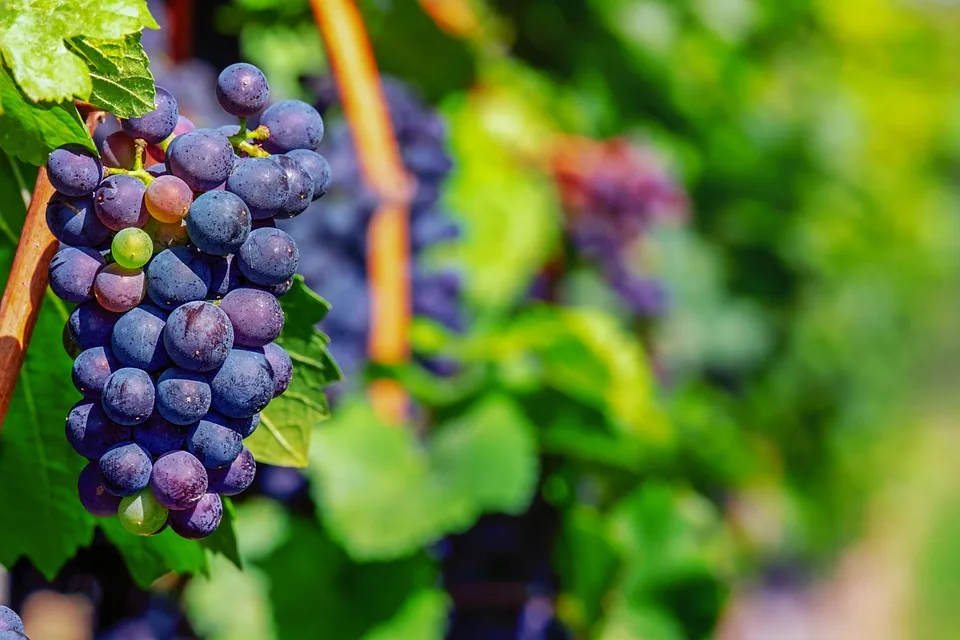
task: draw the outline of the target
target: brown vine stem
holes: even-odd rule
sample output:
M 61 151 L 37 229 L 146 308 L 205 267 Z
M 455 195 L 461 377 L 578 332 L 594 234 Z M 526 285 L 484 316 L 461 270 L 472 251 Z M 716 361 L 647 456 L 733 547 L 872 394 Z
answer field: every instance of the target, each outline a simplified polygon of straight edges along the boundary
M 55 191 L 47 177 L 45 168 L 41 167 L 38 173 L 9 276 L 0 304 L 0 431 L 3 426 L 47 288 L 49 264 L 58 247 L 58 243 L 47 227 L 45 217 L 45 207 Z M 106 115 L 100 111 L 90 111 L 86 117 L 86 125 L 90 135 Z
M 358 154 L 364 181 L 379 196 L 380 202 L 368 230 L 368 268 L 372 312 L 369 348 L 370 360 L 383 365 L 397 365 L 409 358 L 410 297 L 408 220 L 411 195 L 411 181 L 404 169 L 384 98 L 374 57 L 361 14 L 353 0 L 310 0 L 321 33 Z M 401 424 L 406 418 L 408 398 L 400 383 L 390 380 L 376 380 L 370 386 L 371 403 L 380 418 L 393 424 Z

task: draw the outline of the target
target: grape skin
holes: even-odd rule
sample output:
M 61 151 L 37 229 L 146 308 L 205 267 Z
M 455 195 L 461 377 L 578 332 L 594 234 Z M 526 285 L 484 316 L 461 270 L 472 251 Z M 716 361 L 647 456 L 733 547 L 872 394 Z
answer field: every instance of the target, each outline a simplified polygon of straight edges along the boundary
M 81 303 L 91 300 L 94 296 L 94 285 L 98 274 L 107 263 L 98 251 L 85 247 L 71 247 L 67 246 L 57 252 L 51 262 L 49 269 L 49 284 L 54 293 L 66 302 Z
M 169 511 L 160 504 L 149 490 L 143 490 L 135 495 L 129 496 L 122 499 L 118 508 L 118 518 L 122 526 L 129 532 L 136 535 L 147 536 L 155 534 L 162 530 L 167 523 Z
M 229 175 L 226 182 L 226 190 L 240 197 L 248 207 L 253 220 L 270 218 L 280 213 L 292 193 L 288 181 L 288 173 L 276 158 L 247 158 L 241 160 Z
M 94 293 L 98 302 L 107 310 L 119 313 L 127 312 L 140 304 L 146 296 L 146 278 L 142 269 L 127 269 L 115 263 L 100 270 L 94 282 Z
M 234 342 L 234 330 L 226 314 L 216 306 L 206 302 L 197 301 L 184 304 L 173 311 L 168 318 L 164 336 L 164 344 L 172 360 L 179 366 L 190 371 L 202 372 L 211 371 L 221 365 L 228 356 Z
M 152 468 L 152 458 L 147 450 L 135 443 L 121 443 L 111 448 L 99 459 L 98 466 L 103 478 L 106 489 L 115 496 L 125 497 L 134 495 L 146 488 L 149 482 Z
M 104 166 L 112 168 L 129 169 L 133 167 L 136 156 L 135 142 L 126 132 L 121 130 L 110 134 L 103 142 L 101 150 L 101 159 Z
M 213 533 L 218 527 L 221 521 L 223 512 L 221 497 L 215 493 L 206 493 L 197 504 L 190 508 L 182 511 L 170 512 L 169 523 L 172 529 L 183 538 L 192 539 L 202 539 Z
M 186 430 L 183 426 L 172 424 L 155 412 L 145 423 L 133 429 L 133 440 L 149 451 L 152 455 L 157 456 L 181 449 L 185 446 L 186 436 Z
M 147 186 L 144 196 L 144 203 L 150 215 L 157 220 L 164 223 L 175 223 L 185 218 L 193 201 L 193 194 L 186 182 L 173 175 L 161 175 Z
M 207 420 L 228 428 L 238 433 L 243 440 L 253 434 L 260 422 L 260 412 L 255 413 L 251 416 L 243 418 L 229 418 L 211 409 L 205 418 Z
M 294 275 L 299 263 L 299 252 L 293 239 L 285 232 L 279 229 L 263 228 L 252 231 L 241 247 L 237 255 L 240 270 L 249 280 L 257 284 L 267 286 L 280 284 Z
M 325 195 L 330 186 L 331 178 L 331 168 L 325 157 L 314 151 L 307 149 L 295 149 L 286 153 L 286 155 L 296 161 L 304 168 L 311 179 L 313 188 L 312 200 L 315 201 Z
M 144 226 L 143 230 L 149 234 L 153 240 L 154 252 L 158 253 L 168 248 L 187 245 L 189 241 L 185 222 L 181 221 L 174 223 L 162 223 L 151 217 Z
M 201 374 L 174 367 L 166 370 L 159 376 L 157 386 L 157 410 L 169 422 L 179 425 L 189 425 L 197 422 L 207 414 L 211 405 L 211 390 L 206 377 Z
M 305 168 L 297 161 L 286 155 L 279 155 L 274 158 L 283 168 L 286 174 L 289 187 L 289 194 L 276 217 L 283 219 L 295 217 L 301 213 L 309 206 L 313 199 L 313 180 Z
M 240 287 L 240 278 L 239 269 L 232 254 L 227 256 L 207 256 L 207 261 L 210 268 L 211 276 L 211 282 L 208 296 L 213 299 L 221 299 L 232 290 Z
M 145 422 L 153 413 L 155 405 L 155 389 L 153 379 L 143 370 L 129 367 L 125 367 L 117 370 L 109 376 L 104 384 L 101 399 L 102 406 L 107 416 L 113 421 L 125 426 L 134 426 Z
M 168 173 L 181 179 L 194 191 L 207 191 L 212 190 L 226 181 L 233 167 L 235 155 L 230 141 L 218 131 L 209 129 L 198 129 L 176 137 L 168 146 L 166 161 Z
M 154 464 L 150 480 L 151 490 L 158 503 L 170 510 L 184 510 L 196 504 L 207 491 L 208 483 L 207 471 L 198 459 L 187 451 L 174 451 L 160 456 Z
M 234 328 L 234 341 L 237 346 L 261 347 L 273 341 L 279 336 L 284 324 L 283 311 L 275 296 L 268 292 L 241 287 L 230 292 L 221 301 L 220 308 L 229 318 Z
M 210 268 L 202 256 L 186 247 L 178 246 L 160 252 L 152 261 L 147 269 L 147 293 L 153 302 L 164 309 L 171 310 L 185 303 L 205 299 L 210 288 Z
M 296 149 L 305 149 L 316 150 L 322 140 L 324 132 L 324 123 L 316 109 L 304 102 L 297 100 L 286 100 L 274 104 L 265 110 L 260 119 L 260 125 L 269 129 L 269 136 L 262 146 L 270 153 L 283 153 Z
M 251 416 L 266 407 L 272 398 L 275 388 L 272 371 L 269 363 L 262 349 L 242 348 L 233 348 L 219 369 L 213 374 L 210 380 L 212 395 L 212 407 L 223 415 L 233 418 L 243 418 Z
M 117 444 L 130 440 L 130 429 L 116 424 L 107 418 L 98 401 L 94 400 L 81 400 L 72 407 L 66 419 L 65 432 L 67 440 L 78 454 L 90 460 L 97 461 L 108 450 Z
M 150 372 L 158 371 L 168 365 L 170 360 L 163 344 L 162 337 L 167 315 L 164 311 L 150 304 L 143 304 L 123 315 L 115 324 L 111 337 L 111 349 L 116 359 L 125 366 L 141 369 Z
M 216 97 L 222 109 L 231 115 L 239 117 L 248 117 L 260 112 L 265 107 L 269 97 L 269 87 L 266 78 L 260 69 L 247 63 L 236 63 L 228 66 L 219 74 L 216 85 Z
M 122 129 L 133 138 L 141 138 L 150 143 L 160 143 L 173 132 L 178 122 L 179 110 L 176 99 L 165 89 L 158 86 L 156 90 L 155 101 L 155 109 L 142 116 L 121 120 Z
M 237 432 L 223 425 L 208 419 L 202 419 L 198 424 L 191 428 L 187 436 L 187 450 L 193 455 L 206 467 L 212 469 L 228 466 L 239 454 L 243 446 L 241 437 Z
M 119 231 L 128 227 L 143 227 L 149 216 L 147 211 L 143 204 L 143 198 L 145 191 L 145 185 L 138 179 L 129 175 L 119 174 L 105 178 L 96 191 L 94 200 L 97 216 L 106 227 L 113 231 Z
M 150 259 L 153 252 L 153 241 L 148 234 L 141 229 L 134 227 L 124 229 L 117 233 L 111 244 L 111 254 L 115 261 L 122 266 L 130 269 L 143 267 Z
M 103 477 L 97 462 L 89 462 L 81 472 L 78 479 L 78 493 L 81 504 L 90 514 L 99 517 L 107 517 L 116 515 L 121 499 L 107 491 Z
M 16 632 L 20 634 L 25 634 L 24 626 L 21 619 L 18 614 L 8 607 L 4 606 L 0 606 L 0 630 Z
M 46 164 L 48 179 L 57 191 L 68 196 L 77 197 L 92 194 L 103 178 L 103 168 L 98 158 L 88 149 L 84 146 L 79 144 L 67 144 L 50 153 Z
M 249 210 L 243 200 L 236 195 L 226 191 L 213 191 L 200 195 L 191 205 L 187 220 L 187 231 L 191 241 L 202 251 L 209 254 L 223 256 L 237 251 L 249 237 L 251 228 L 251 219 Z
M 264 352 L 273 372 L 274 384 L 274 392 L 273 397 L 279 396 L 288 388 L 292 378 L 293 372 L 293 364 L 288 352 L 274 342 L 264 345 Z
M 196 127 L 192 121 L 181 114 L 177 119 L 177 123 L 172 133 L 160 143 L 156 144 L 149 144 L 147 147 L 148 158 L 159 164 L 154 166 L 162 166 L 166 158 L 166 149 L 175 137 L 187 133 L 196 129 Z
M 122 367 L 121 363 L 117 360 L 109 347 L 93 347 L 82 352 L 78 355 L 72 366 L 72 378 L 75 388 L 85 397 L 99 397 L 102 392 L 107 379 L 113 372 Z
M 58 193 L 50 201 L 45 211 L 46 223 L 52 234 L 61 242 L 70 246 L 96 246 L 107 240 L 110 235 L 110 231 L 100 220 L 96 213 L 93 197 L 87 196 L 76 198 L 71 198 Z
M 98 346 L 109 346 L 113 328 L 120 318 L 120 314 L 114 313 L 102 308 L 96 301 L 89 301 L 76 307 L 71 313 L 67 322 L 68 332 L 74 343 L 82 350 Z
M 227 466 L 219 469 L 208 469 L 209 483 L 208 491 L 219 495 L 232 496 L 241 493 L 251 485 L 256 476 L 256 463 L 254 457 L 245 445 L 234 461 Z

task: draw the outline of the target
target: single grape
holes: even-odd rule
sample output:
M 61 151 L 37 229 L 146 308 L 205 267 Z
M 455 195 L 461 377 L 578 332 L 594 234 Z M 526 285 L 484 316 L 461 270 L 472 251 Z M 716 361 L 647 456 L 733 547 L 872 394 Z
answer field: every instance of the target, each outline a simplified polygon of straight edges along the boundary
M 110 375 L 104 384 L 101 399 L 102 406 L 107 416 L 113 421 L 126 426 L 133 426 L 145 422 L 153 413 L 155 405 L 155 385 L 149 374 L 142 370 L 129 367 L 124 367 L 117 370 Z
M 220 468 L 230 464 L 238 455 L 243 447 L 241 436 L 234 430 L 210 420 L 204 419 L 191 428 L 187 436 L 187 450 L 197 458 L 207 468 Z
M 71 335 L 69 331 L 69 326 L 65 325 L 62 331 L 61 337 L 62 345 L 65 351 L 71 359 L 75 359 L 84 349 L 80 348 Z
M 144 167 L 144 170 L 154 178 L 158 178 L 162 176 L 168 175 L 165 163 L 157 163 Z
M 7 631 L 13 631 L 22 634 L 26 633 L 21 619 L 13 610 L 5 606 L 0 606 L 0 630 Z
M 83 145 L 73 143 L 62 146 L 50 153 L 46 165 L 48 178 L 55 189 L 65 195 L 75 197 L 89 195 L 96 189 L 103 177 L 103 167 L 95 154 Z
M 123 130 L 109 134 L 101 145 L 101 157 L 103 165 L 110 168 L 131 169 L 134 165 L 136 157 L 135 141 Z
M 208 191 L 225 182 L 233 166 L 235 156 L 230 141 L 218 131 L 210 129 L 198 129 L 176 137 L 169 145 L 166 152 L 167 172 L 183 180 L 193 191 Z
M 311 105 L 298 100 L 286 100 L 274 104 L 265 110 L 260 119 L 260 125 L 268 127 L 269 136 L 262 146 L 271 153 L 283 153 L 295 149 L 317 149 L 323 137 L 324 124 L 320 115 Z
M 269 218 L 281 212 L 290 195 L 290 188 L 288 184 L 288 173 L 275 157 L 269 158 L 242 158 L 229 176 L 226 183 L 226 190 L 239 196 L 248 206 L 251 216 L 253 220 Z
M 77 390 L 86 397 L 98 397 L 102 392 L 107 379 L 112 373 L 122 367 L 121 363 L 117 360 L 109 347 L 93 347 L 80 353 L 72 365 L 72 380 Z
M 286 174 L 289 187 L 289 194 L 277 216 L 279 218 L 291 218 L 300 214 L 309 206 L 313 199 L 313 180 L 305 168 L 297 161 L 286 155 L 276 155 L 275 159 L 283 168 Z
M 107 177 L 96 190 L 94 200 L 96 213 L 101 222 L 112 231 L 119 231 L 128 227 L 143 227 L 149 216 L 147 211 L 143 204 L 143 198 L 145 191 L 145 186 L 140 180 L 130 175 L 119 174 Z
M 299 264 L 299 252 L 293 238 L 280 229 L 263 228 L 252 231 L 240 248 L 237 255 L 240 270 L 244 276 L 254 283 L 267 286 L 280 284 L 294 275 Z
M 222 502 L 220 496 L 214 493 L 206 493 L 197 504 L 190 508 L 182 511 L 175 511 L 170 513 L 169 523 L 174 532 L 186 539 L 202 539 L 212 534 L 218 527 L 221 521 L 223 513 Z
M 161 87 L 156 87 L 155 102 L 155 109 L 142 116 L 121 120 L 121 125 L 124 131 L 134 138 L 140 138 L 149 143 L 159 143 L 169 136 L 174 130 L 177 124 L 179 113 L 177 101 L 167 90 Z
M 155 412 L 146 422 L 132 430 L 134 442 L 142 446 L 155 456 L 182 449 L 185 445 L 187 430 L 181 426 L 171 423 Z
M 115 263 L 104 268 L 98 273 L 94 283 L 94 292 L 97 300 L 106 310 L 121 313 L 127 312 L 140 304 L 146 296 L 146 278 L 142 269 L 127 269 Z
M 244 446 L 234 461 L 228 466 L 218 469 L 208 469 L 209 483 L 209 491 L 220 495 L 231 496 L 237 495 L 247 489 L 252 483 L 256 474 L 256 465 L 254 457 L 248 449 Z
M 78 491 L 81 504 L 90 514 L 99 517 L 107 517 L 116 515 L 121 499 L 108 492 L 97 462 L 89 462 L 81 472 L 78 479 Z
M 50 201 L 46 208 L 46 223 L 52 234 L 61 242 L 67 245 L 78 247 L 84 246 L 91 247 L 97 246 L 108 239 L 110 235 L 110 231 L 100 220 L 96 214 L 93 198 L 88 196 L 77 198 L 71 198 L 57 193 Z
M 157 386 L 157 410 L 166 420 L 178 425 L 189 425 L 198 421 L 206 415 L 210 408 L 211 402 L 211 391 L 206 376 L 180 368 L 169 368 L 159 376 Z
M 250 288 L 268 292 L 278 298 L 289 292 L 293 284 L 293 278 L 289 278 L 279 284 L 266 286 L 257 284 L 244 277 L 241 276 L 239 286 L 246 288 Z
M 186 247 L 174 247 L 163 251 L 154 258 L 147 269 L 147 293 L 156 304 L 165 309 L 171 310 L 187 302 L 198 301 L 206 298 L 210 287 L 210 268 L 202 256 Z
M 196 504 L 207 491 L 208 482 L 207 471 L 200 461 L 190 453 L 185 451 L 173 451 L 159 457 L 154 464 L 150 482 L 152 492 L 159 503 L 170 510 L 184 510 Z
M 166 150 L 174 138 L 180 135 L 187 133 L 196 129 L 194 123 L 185 116 L 181 115 L 178 118 L 177 123 L 172 133 L 163 141 L 157 144 L 149 144 L 146 149 L 149 158 L 154 162 L 159 163 L 164 163 L 166 158 Z
M 212 191 L 201 195 L 193 202 L 186 220 L 188 234 L 192 242 L 205 253 L 221 256 L 236 252 L 249 236 L 251 227 L 250 211 L 240 197 L 228 191 Z
M 136 494 L 121 499 L 117 514 L 121 525 L 129 532 L 136 535 L 147 536 L 153 535 L 163 529 L 167 522 L 169 512 L 166 508 L 160 505 L 150 490 L 143 490 Z
M 216 130 L 228 138 L 238 134 L 240 130 L 239 124 L 228 124 L 217 127 Z
M 113 328 L 122 315 L 104 309 L 94 300 L 78 305 L 71 313 L 66 326 L 70 336 L 80 349 L 87 349 L 98 346 L 109 346 Z
M 261 416 L 260 412 L 255 413 L 251 416 L 244 418 L 229 418 L 212 410 L 208 415 L 207 419 L 220 423 L 235 431 L 244 439 L 253 434 L 260 422 Z
M 189 242 L 189 238 L 186 227 L 186 223 L 183 221 L 172 223 L 162 223 L 151 217 L 145 225 L 143 229 L 150 235 L 153 241 L 154 253 L 156 254 L 166 249 L 176 246 L 186 246 Z
M 71 247 L 67 246 L 57 252 L 50 263 L 49 272 L 49 284 L 55 295 L 67 302 L 82 303 L 92 299 L 94 294 L 94 284 L 98 274 L 104 267 L 106 262 L 100 253 L 93 249 L 85 247 Z
M 274 386 L 274 398 L 280 395 L 288 388 L 292 378 L 293 372 L 293 363 L 288 353 L 280 346 L 274 342 L 264 345 L 264 352 L 273 372 Z
M 221 299 L 232 290 L 240 287 L 240 278 L 239 269 L 232 254 L 225 256 L 208 256 L 206 257 L 211 273 L 211 282 L 208 297 L 215 299 Z
M 115 445 L 111 448 L 99 459 L 98 466 L 103 478 L 105 487 L 111 494 L 122 497 L 131 496 L 143 490 L 149 483 L 152 467 L 152 458 L 147 450 L 135 443 L 128 442 Z
M 136 368 L 155 373 L 169 364 L 170 360 L 165 349 L 162 336 L 166 321 L 167 314 L 162 310 L 150 304 L 142 304 L 122 316 L 114 327 L 111 338 L 111 348 L 114 356 L 123 366 Z
M 459 225 L 445 216 L 434 210 L 431 210 L 413 218 L 410 231 L 412 250 L 419 252 L 438 244 L 458 239 L 461 234 Z
M 178 177 L 171 175 L 161 175 L 147 186 L 144 196 L 144 203 L 150 215 L 157 220 L 164 223 L 173 223 L 178 222 L 186 217 L 193 201 L 193 193 L 188 185 Z
M 236 345 L 255 347 L 261 347 L 273 341 L 279 336 L 284 324 L 283 311 L 275 296 L 268 292 L 241 287 L 230 292 L 221 300 L 220 309 L 226 313 L 234 328 L 234 341 Z
M 164 343 L 171 358 L 177 365 L 190 371 L 203 372 L 210 371 L 221 365 L 227 357 L 234 343 L 234 333 L 233 328 L 226 314 L 215 305 L 205 302 L 198 301 L 184 304 L 173 311 L 168 318 L 164 336 Z
M 113 446 L 129 440 L 131 434 L 130 429 L 118 425 L 107 418 L 98 401 L 92 400 L 81 400 L 72 407 L 66 419 L 65 431 L 67 440 L 78 454 L 90 460 L 99 460 L 102 455 Z
M 317 200 L 327 193 L 331 182 L 331 169 L 329 164 L 325 157 L 314 151 L 307 149 L 294 149 L 285 154 L 296 161 L 305 169 L 311 180 L 313 188 L 312 199 Z
M 153 251 L 153 240 L 144 230 L 134 227 L 129 227 L 120 231 L 115 235 L 111 244 L 111 254 L 116 263 L 127 269 L 135 269 L 144 266 L 151 258 Z
M 273 395 L 275 388 L 272 371 L 269 363 L 262 349 L 234 348 L 220 367 L 212 376 L 210 380 L 212 395 L 212 408 L 228 417 L 235 418 L 242 418 L 250 416 L 266 407 Z
M 269 97 L 269 87 L 266 78 L 261 70 L 251 64 L 243 63 L 236 63 L 228 66 L 219 75 L 216 86 L 216 93 L 217 99 L 224 111 L 234 116 L 241 117 L 248 117 L 260 112 L 265 107 Z

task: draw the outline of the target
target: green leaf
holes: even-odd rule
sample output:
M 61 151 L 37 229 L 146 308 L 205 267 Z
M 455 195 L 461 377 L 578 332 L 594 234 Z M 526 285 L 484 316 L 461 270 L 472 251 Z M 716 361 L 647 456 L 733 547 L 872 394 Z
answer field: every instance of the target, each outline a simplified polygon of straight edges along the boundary
M 205 574 L 208 570 L 208 556 L 200 542 L 181 538 L 169 528 L 158 535 L 147 537 L 133 535 L 124 529 L 117 518 L 107 518 L 98 522 L 101 529 L 109 540 L 116 546 L 123 557 L 130 572 L 136 583 L 144 589 L 160 577 L 170 572 L 181 574 Z
M 411 594 L 393 618 L 380 624 L 362 636 L 363 640 L 442 640 L 445 635 L 450 599 L 445 591 L 438 589 L 423 589 Z
M 220 525 L 214 533 L 200 542 L 211 552 L 222 555 L 234 563 L 237 568 L 243 569 L 243 564 L 239 552 L 235 525 L 236 512 L 231 499 L 223 496 L 223 517 Z
M 321 518 L 353 557 L 361 560 L 388 559 L 404 556 L 449 532 L 467 529 L 482 512 L 521 513 L 527 506 L 537 483 L 538 463 L 532 427 L 508 399 L 493 396 L 480 401 L 458 419 L 444 425 L 422 446 L 409 431 L 380 424 L 368 406 L 344 407 L 330 424 L 318 430 L 311 451 L 312 488 Z
M 285 325 L 278 343 L 286 349 L 294 364 L 293 378 L 286 392 L 273 400 L 262 413 L 260 426 L 245 442 L 258 461 L 283 466 L 306 467 L 311 432 L 314 426 L 329 418 L 330 413 L 324 392 L 326 386 L 341 378 L 341 374 L 327 348 L 327 338 L 314 327 L 329 311 L 329 304 L 306 287 L 301 277 L 297 276 L 291 289 L 281 300 L 285 315 Z
M 581 630 L 589 629 L 601 616 L 605 599 L 614 582 L 621 560 L 616 548 L 610 537 L 607 521 L 604 516 L 592 508 L 584 505 L 576 505 L 564 514 L 560 538 L 554 556 L 563 591 L 560 600 L 560 611 L 564 621 Z
M 44 164 L 50 151 L 66 143 L 78 143 L 93 149 L 93 143 L 75 107 L 71 104 L 37 104 L 27 99 L 17 87 L 5 68 L 0 65 L 0 128 L 0 148 L 28 163 L 38 166 Z
M 88 102 L 112 113 L 118 117 L 126 118 L 143 115 L 155 108 L 155 86 L 153 76 L 149 69 L 149 60 L 140 42 L 141 33 L 131 33 L 120 39 L 109 40 L 79 37 L 70 41 L 70 49 L 83 58 L 89 68 L 92 81 L 92 89 Z
M 68 49 L 66 41 L 81 36 L 98 39 L 118 39 L 147 27 L 158 28 L 147 7 L 145 0 L 99 0 L 93 3 L 82 0 L 6 0 L 0 10 L 0 50 L 7 65 L 24 93 L 33 101 L 62 102 L 76 98 L 88 100 L 94 87 L 86 61 Z
M 184 609 L 192 625 L 201 636 L 209 640 L 274 640 L 277 636 L 273 627 L 269 595 L 269 582 L 261 570 L 252 567 L 242 570 L 223 556 L 215 555 L 210 558 L 209 576 L 198 576 L 191 580 L 186 587 L 183 597 Z

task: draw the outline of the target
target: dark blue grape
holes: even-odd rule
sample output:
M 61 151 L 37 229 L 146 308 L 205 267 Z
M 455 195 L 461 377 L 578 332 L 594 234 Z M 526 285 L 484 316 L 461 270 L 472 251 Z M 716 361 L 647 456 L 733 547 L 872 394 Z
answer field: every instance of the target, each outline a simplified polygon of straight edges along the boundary
M 59 193 L 74 197 L 89 195 L 96 189 L 103 177 L 103 168 L 99 160 L 94 153 L 84 146 L 79 144 L 67 144 L 50 153 L 47 162 L 47 174 L 50 182 Z
M 206 256 L 207 261 L 210 268 L 211 276 L 211 282 L 208 297 L 214 299 L 221 299 L 230 291 L 240 286 L 240 274 L 233 255 L 225 256 Z
M 165 371 L 159 376 L 157 384 L 157 409 L 160 414 L 169 421 L 178 425 L 188 425 L 197 422 L 208 412 L 211 402 L 211 390 L 206 377 L 201 374 L 192 372 L 179 368 L 172 368 Z
M 67 302 L 80 303 L 91 300 L 94 296 L 94 286 L 97 274 L 106 265 L 106 261 L 98 251 L 87 247 L 68 247 L 59 250 L 51 261 L 49 269 L 49 284 L 54 293 L 60 298 Z
M 246 288 L 256 289 L 267 292 L 278 298 L 289 292 L 293 284 L 293 278 L 288 279 L 279 284 L 266 286 L 257 284 L 250 281 L 246 278 L 241 276 L 239 286 Z
M 105 453 L 99 460 L 98 466 L 103 478 L 105 487 L 111 494 L 122 497 L 131 496 L 146 488 L 149 482 L 152 468 L 152 457 L 146 449 L 135 443 L 122 443 L 113 447 Z
M 150 480 L 151 492 L 161 505 L 171 510 L 180 511 L 195 505 L 207 491 L 208 483 L 207 470 L 196 457 L 185 451 L 173 451 L 158 458 L 154 464 Z
M 260 413 L 258 412 L 248 417 L 240 418 L 231 418 L 211 409 L 203 419 L 221 426 L 226 427 L 236 432 L 244 439 L 253 434 L 260 422 Z
M 273 158 L 282 166 L 286 174 L 289 187 L 289 193 L 280 211 L 275 216 L 279 218 L 290 218 L 295 217 L 304 211 L 309 206 L 313 199 L 313 180 L 305 168 L 297 161 L 286 155 L 278 155 Z
M 70 246 L 78 246 L 94 247 L 109 239 L 110 231 L 100 220 L 96 214 L 93 197 L 87 196 L 76 198 L 71 198 L 61 195 L 55 195 L 50 201 L 46 209 L 46 223 L 52 234 L 61 242 Z
M 113 231 L 119 231 L 125 228 L 132 227 L 142 228 L 149 218 L 149 214 L 143 203 L 143 199 L 146 187 L 140 180 L 130 175 L 118 174 L 106 178 L 96 190 L 94 200 L 96 213 L 100 221 L 108 228 Z
M 77 390 L 86 397 L 98 397 L 102 392 L 106 381 L 113 372 L 121 368 L 121 364 L 114 356 L 110 347 L 93 347 L 80 353 L 72 365 L 72 380 Z
M 293 238 L 285 232 L 279 229 L 263 228 L 252 231 L 247 239 L 240 248 L 237 256 L 240 270 L 245 277 L 256 284 L 268 286 L 281 284 L 295 274 L 299 263 L 299 252 Z
M 203 372 L 212 370 L 220 366 L 227 357 L 234 342 L 234 330 L 226 314 L 215 305 L 199 301 L 184 304 L 173 311 L 168 318 L 164 336 L 164 344 L 172 360 L 179 366 L 191 371 Z
M 234 116 L 241 117 L 251 116 L 261 111 L 269 100 L 269 87 L 266 78 L 260 69 L 250 64 L 244 63 L 236 63 L 228 66 L 220 74 L 217 80 L 216 89 L 217 99 L 224 111 Z
M 248 206 L 252 219 L 267 219 L 282 212 L 291 194 L 291 190 L 288 184 L 288 173 L 278 160 L 281 156 L 267 158 L 249 158 L 241 159 L 229 176 L 226 183 L 226 190 L 239 196 Z
M 293 373 L 293 363 L 288 353 L 280 346 L 273 342 L 264 345 L 264 352 L 273 372 L 274 386 L 274 397 L 281 395 L 288 387 L 291 381 Z
M 11 608 L 4 606 L 0 606 L 0 630 L 5 631 L 11 631 L 23 634 L 25 633 L 23 624 L 19 616 Z
M 238 134 L 240 130 L 239 124 L 229 124 L 216 127 L 216 131 L 228 138 Z
M 162 251 L 154 257 L 147 268 L 147 293 L 153 302 L 164 309 L 171 310 L 187 302 L 203 300 L 207 297 L 210 286 L 211 277 L 209 265 L 202 255 L 184 246 L 177 246 Z
M 187 438 L 187 450 L 197 458 L 206 467 L 211 469 L 225 467 L 235 460 L 242 448 L 242 439 L 239 433 L 222 424 L 207 419 L 203 419 L 189 431 Z
M 247 448 L 243 447 L 241 451 L 233 462 L 228 466 L 218 469 L 208 470 L 210 492 L 226 496 L 234 496 L 246 490 L 252 483 L 256 474 L 256 463 L 254 457 Z
M 320 154 L 308 149 L 296 149 L 285 154 L 296 161 L 304 168 L 311 179 L 313 188 L 312 195 L 312 200 L 317 200 L 327 193 L 331 180 L 331 169 L 327 160 Z
M 171 451 L 182 449 L 185 445 L 187 429 L 180 425 L 174 424 L 166 420 L 162 416 L 155 412 L 146 422 L 132 429 L 134 442 L 142 446 L 155 456 L 162 455 Z
M 71 313 L 68 319 L 67 328 L 70 336 L 75 344 L 82 350 L 100 346 L 110 345 L 112 330 L 122 315 L 108 311 L 102 307 L 95 301 L 89 301 L 76 307 Z
M 149 374 L 142 370 L 128 367 L 117 370 L 108 377 L 104 385 L 101 397 L 101 402 L 106 415 L 113 421 L 126 426 L 133 426 L 145 422 L 153 413 L 155 405 L 155 385 Z
M 168 175 L 166 165 L 163 163 L 158 163 L 147 166 L 144 170 L 153 177 L 156 178 L 166 175 Z
M 120 130 L 113 133 L 106 137 L 101 145 L 101 156 L 102 164 L 107 167 L 125 169 L 130 169 L 134 166 L 136 155 L 136 150 L 135 141 L 124 131 Z
M 221 366 L 212 376 L 210 380 L 212 395 L 212 408 L 228 417 L 235 418 L 242 418 L 250 416 L 266 407 L 272 397 L 275 389 L 270 365 L 262 349 L 234 348 Z
M 414 251 L 419 252 L 438 244 L 458 239 L 460 235 L 460 227 L 453 221 L 433 209 L 414 217 L 411 221 L 411 246 Z
M 284 324 L 283 311 L 275 296 L 268 292 L 249 288 L 240 288 L 230 292 L 221 300 L 220 308 L 229 318 L 234 329 L 234 341 L 236 345 L 255 347 L 261 347 L 273 341 L 279 336 Z
M 163 344 L 162 335 L 166 322 L 166 312 L 150 304 L 143 304 L 123 315 L 114 327 L 111 338 L 111 347 L 115 358 L 125 366 L 137 368 L 152 372 L 157 371 L 166 366 L 170 360 Z
M 140 138 L 151 144 L 158 144 L 170 136 L 177 124 L 179 113 L 177 101 L 167 90 L 161 87 L 156 87 L 156 93 L 154 101 L 155 109 L 142 116 L 121 120 L 122 129 L 133 138 Z
M 187 232 L 192 242 L 202 251 L 209 254 L 221 256 L 236 252 L 248 238 L 251 228 L 250 212 L 241 198 L 234 194 L 226 191 L 211 191 L 196 198 L 191 206 L 187 219 Z
M 77 345 L 69 331 L 69 326 L 65 324 L 61 336 L 62 344 L 65 351 L 71 359 L 74 359 L 84 350 Z
M 221 132 L 210 129 L 198 129 L 175 137 L 168 147 L 166 160 L 167 172 L 181 179 L 194 191 L 208 191 L 214 189 L 225 182 L 231 171 L 235 157 L 231 143 Z
M 107 418 L 98 401 L 90 400 L 82 400 L 73 406 L 68 415 L 65 427 L 66 438 L 76 452 L 87 459 L 96 461 L 108 450 L 115 445 L 129 440 L 131 435 L 130 429 L 118 425 Z
M 262 146 L 271 153 L 283 153 L 296 149 L 305 149 L 316 150 L 323 138 L 324 124 L 320 115 L 313 107 L 299 100 L 285 100 L 272 105 L 264 111 L 260 119 L 260 126 L 266 126 L 269 131 L 269 137 Z
M 92 515 L 99 517 L 105 517 L 116 516 L 121 498 L 110 493 L 107 489 L 104 479 L 97 462 L 89 462 L 79 474 L 78 485 L 79 498 L 83 507 Z
M 214 493 L 206 493 L 197 504 L 190 508 L 182 511 L 171 511 L 169 517 L 170 527 L 181 537 L 189 539 L 202 539 L 212 534 L 218 527 L 221 521 L 223 512 L 222 502 L 220 496 Z

